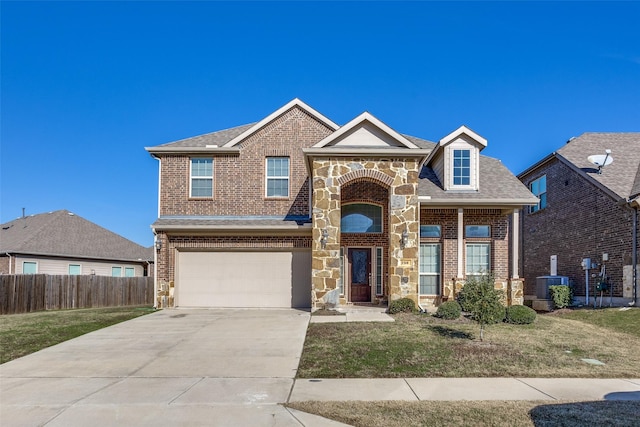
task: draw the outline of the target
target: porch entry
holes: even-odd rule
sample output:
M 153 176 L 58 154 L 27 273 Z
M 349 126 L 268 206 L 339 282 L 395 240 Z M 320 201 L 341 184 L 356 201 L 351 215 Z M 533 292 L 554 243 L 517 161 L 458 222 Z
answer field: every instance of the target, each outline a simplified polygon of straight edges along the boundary
M 348 248 L 348 272 L 349 296 L 351 302 L 371 302 L 372 290 L 371 286 L 373 281 L 372 278 L 372 254 L 373 248 Z

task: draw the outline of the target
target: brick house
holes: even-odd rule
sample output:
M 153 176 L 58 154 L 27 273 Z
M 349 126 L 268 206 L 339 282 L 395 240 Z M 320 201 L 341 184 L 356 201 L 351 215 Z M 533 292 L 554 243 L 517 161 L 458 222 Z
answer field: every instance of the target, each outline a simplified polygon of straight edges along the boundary
M 562 147 L 522 172 L 518 177 L 541 201 L 524 212 L 522 218 L 523 260 L 523 270 L 527 285 L 525 289 L 526 295 L 535 295 L 535 277 L 550 274 L 550 259 L 552 255 L 557 256 L 557 274 L 569 277 L 579 301 L 585 294 L 586 275 L 589 274 L 590 297 L 594 295 L 594 287 L 604 265 L 617 303 L 637 301 L 638 236 L 637 231 L 640 196 L 640 133 L 585 133 L 579 137 L 571 139 Z M 602 161 L 607 155 L 605 150 L 610 150 L 611 164 L 600 168 L 588 160 L 589 155 L 601 155 Z M 597 265 L 586 274 L 581 263 L 586 257 Z
M 357 303 L 379 303 L 408 296 L 426 309 L 454 296 L 469 275 L 492 272 L 511 304 L 522 304 L 523 279 L 519 276 L 518 218 L 519 210 L 538 201 L 498 160 L 480 155 L 488 141 L 463 125 L 436 143 L 401 134 L 366 112 L 341 127 L 296 98 L 258 122 L 145 149 L 159 161 L 159 217 L 152 226 L 156 239 L 158 306 L 253 307 L 318 307 Z

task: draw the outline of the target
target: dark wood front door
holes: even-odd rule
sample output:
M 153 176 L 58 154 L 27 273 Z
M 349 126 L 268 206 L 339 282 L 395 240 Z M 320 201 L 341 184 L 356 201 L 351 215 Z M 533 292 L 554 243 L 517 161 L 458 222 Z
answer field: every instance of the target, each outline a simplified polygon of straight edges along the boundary
M 371 250 L 367 248 L 350 248 L 348 251 L 349 264 L 350 270 L 350 292 L 351 302 L 371 302 L 371 286 L 370 282 L 371 264 Z

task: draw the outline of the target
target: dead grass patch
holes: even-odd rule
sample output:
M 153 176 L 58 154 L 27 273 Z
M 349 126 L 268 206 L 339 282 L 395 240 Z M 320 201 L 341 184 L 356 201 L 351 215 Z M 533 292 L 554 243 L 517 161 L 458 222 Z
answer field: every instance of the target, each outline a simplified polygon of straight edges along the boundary
M 312 402 L 291 403 L 286 406 L 358 427 L 386 426 L 394 427 L 431 426 L 435 427 L 444 426 L 458 427 L 478 425 L 500 427 L 504 426 L 569 427 L 592 425 L 603 425 L 621 427 L 638 426 L 640 417 L 640 403 L 619 401 L 573 402 L 512 401 L 432 401 L 410 402 L 391 401 L 383 402 L 361 402 L 357 401 L 339 402 Z
M 532 325 L 497 324 L 488 326 L 484 343 L 478 340 L 479 327 L 470 321 L 448 321 L 430 316 L 407 314 L 395 315 L 396 323 L 338 323 L 309 325 L 298 374 L 300 378 L 316 378 L 426 377 L 502 377 L 506 376 L 555 377 L 640 378 L 640 337 L 620 332 L 593 324 L 557 316 L 539 316 Z M 581 362 L 581 358 L 592 358 L 604 362 L 606 366 L 595 366 Z

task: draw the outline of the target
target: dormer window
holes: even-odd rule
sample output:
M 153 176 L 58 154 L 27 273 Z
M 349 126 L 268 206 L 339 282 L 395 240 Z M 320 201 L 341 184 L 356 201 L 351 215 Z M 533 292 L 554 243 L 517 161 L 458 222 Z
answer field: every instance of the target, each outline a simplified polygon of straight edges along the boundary
M 469 186 L 471 183 L 471 157 L 470 150 L 466 149 L 453 149 L 453 186 Z

